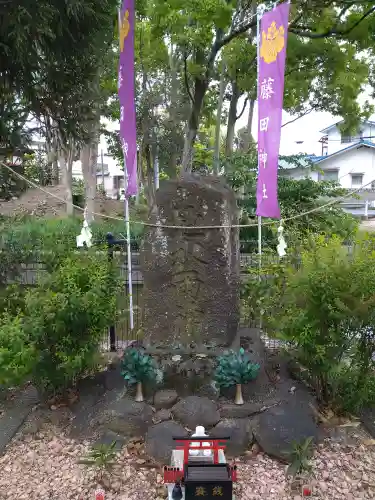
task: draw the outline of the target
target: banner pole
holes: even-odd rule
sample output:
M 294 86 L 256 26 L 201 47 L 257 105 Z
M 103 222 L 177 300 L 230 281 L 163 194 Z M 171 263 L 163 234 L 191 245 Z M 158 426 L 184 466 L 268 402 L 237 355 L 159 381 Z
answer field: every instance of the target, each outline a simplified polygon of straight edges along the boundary
M 126 233 L 127 255 L 128 286 L 129 306 L 129 320 L 130 330 L 133 330 L 134 326 L 133 294 L 132 279 L 132 263 L 131 244 L 129 212 L 129 202 L 127 192 L 128 183 L 127 160 L 125 153 L 124 156 L 124 189 L 125 193 L 124 208 L 125 221 Z M 122 10 L 118 9 L 118 18 L 119 40 L 121 35 L 120 33 L 121 25 L 121 11 Z
M 129 212 L 129 204 L 128 197 L 126 194 L 124 203 L 126 233 L 127 251 L 128 284 L 129 308 L 129 318 L 130 330 L 133 330 L 134 326 L 134 318 L 133 297 L 132 274 L 132 264 L 131 241 L 130 227 Z M 125 159 L 124 168 L 124 183 L 125 193 L 127 188 L 128 178 L 126 166 L 126 161 Z
M 259 71 L 260 49 L 260 21 L 263 14 L 265 10 L 265 4 L 260 4 L 257 8 L 257 86 L 258 108 L 258 117 L 259 115 Z M 260 275 L 262 264 L 262 217 L 258 215 L 258 257 L 259 277 L 260 281 Z M 259 150 L 258 152 L 258 176 L 260 169 L 259 154 Z
M 260 4 L 257 8 L 257 71 L 257 87 L 258 109 L 258 121 L 259 123 L 260 96 L 259 73 L 260 51 L 260 21 L 263 14 L 265 10 L 265 4 Z M 258 268 L 259 274 L 258 278 L 261 282 L 262 256 L 262 217 L 258 215 Z M 259 148 L 259 139 L 258 142 L 258 177 L 260 173 Z M 259 319 L 259 327 L 262 331 L 262 314 L 260 314 Z

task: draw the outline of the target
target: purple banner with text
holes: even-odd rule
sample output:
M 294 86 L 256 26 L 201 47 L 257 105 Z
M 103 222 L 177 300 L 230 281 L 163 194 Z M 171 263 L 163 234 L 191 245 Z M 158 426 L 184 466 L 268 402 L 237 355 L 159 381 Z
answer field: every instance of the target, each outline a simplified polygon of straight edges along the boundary
M 263 217 L 280 218 L 280 211 L 277 192 L 278 162 L 280 143 L 283 101 L 285 64 L 290 4 L 285 3 L 278 6 L 271 11 L 264 14 L 260 23 L 259 55 L 258 92 L 258 169 L 257 192 L 257 209 L 256 214 Z
M 118 78 L 118 91 L 120 106 L 120 138 L 124 156 L 125 166 L 128 175 L 126 196 L 132 196 L 137 194 L 137 155 L 136 132 L 135 95 L 134 52 L 134 39 L 135 19 L 134 0 L 123 0 L 119 18 L 119 34 L 120 52 Z

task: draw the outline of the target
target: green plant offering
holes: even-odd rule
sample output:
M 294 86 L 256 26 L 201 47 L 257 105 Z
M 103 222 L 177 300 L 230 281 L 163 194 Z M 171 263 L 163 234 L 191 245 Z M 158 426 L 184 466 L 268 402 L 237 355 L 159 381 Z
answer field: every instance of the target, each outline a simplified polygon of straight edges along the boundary
M 140 350 L 132 348 L 125 351 L 122 361 L 122 375 L 129 385 L 137 384 L 137 391 L 135 400 L 139 402 L 143 401 L 142 384 L 155 379 L 159 383 L 162 379 L 162 373 L 154 359 Z
M 259 372 L 260 365 L 251 361 L 249 357 L 245 352 L 243 348 L 241 348 L 238 353 L 231 351 L 218 358 L 218 365 L 215 374 L 215 380 L 220 387 L 230 387 L 234 385 L 246 383 L 256 378 Z
M 219 387 L 230 387 L 236 385 L 237 387 L 237 392 L 235 402 L 237 404 L 243 404 L 242 392 L 241 388 L 242 384 L 246 383 L 256 378 L 259 372 L 260 365 L 251 361 L 249 357 L 245 352 L 243 348 L 241 348 L 238 353 L 231 351 L 218 358 L 218 364 L 214 378 Z

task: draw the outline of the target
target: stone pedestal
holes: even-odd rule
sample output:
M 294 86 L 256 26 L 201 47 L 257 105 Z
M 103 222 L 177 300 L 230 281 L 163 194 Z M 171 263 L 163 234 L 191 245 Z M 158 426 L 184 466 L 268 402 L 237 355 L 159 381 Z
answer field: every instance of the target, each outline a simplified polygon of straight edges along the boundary
M 232 342 L 236 334 L 239 320 L 239 284 L 240 278 L 239 255 L 239 228 L 208 229 L 204 226 L 230 226 L 238 223 L 238 212 L 234 193 L 222 180 L 212 177 L 189 176 L 185 178 L 162 183 L 156 197 L 156 206 L 152 208 L 150 221 L 157 226 L 146 228 L 142 252 L 142 268 L 144 279 L 143 304 L 145 315 L 143 330 L 145 344 L 175 347 L 179 345 L 188 345 L 193 342 L 198 345 L 226 346 Z M 175 226 L 187 226 L 192 229 L 163 228 L 162 225 Z

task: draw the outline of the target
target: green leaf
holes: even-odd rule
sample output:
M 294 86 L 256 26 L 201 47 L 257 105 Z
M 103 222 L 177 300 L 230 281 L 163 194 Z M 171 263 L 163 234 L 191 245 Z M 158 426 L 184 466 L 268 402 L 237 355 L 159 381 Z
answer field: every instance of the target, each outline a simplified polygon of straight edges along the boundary
M 293 477 L 297 475 L 297 473 L 299 473 L 301 466 L 301 462 L 298 460 L 294 460 L 288 467 L 286 473 L 287 476 L 289 476 Z

